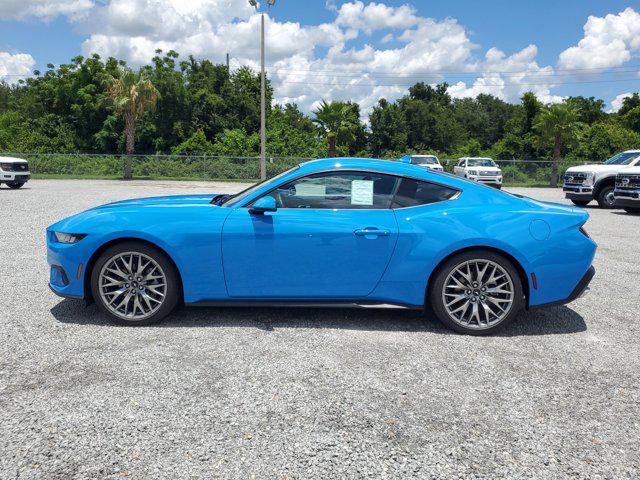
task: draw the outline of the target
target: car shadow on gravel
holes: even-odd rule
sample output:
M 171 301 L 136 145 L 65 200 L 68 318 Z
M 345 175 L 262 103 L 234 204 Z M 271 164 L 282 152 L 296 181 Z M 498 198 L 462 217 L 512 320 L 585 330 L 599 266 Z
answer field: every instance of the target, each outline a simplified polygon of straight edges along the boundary
M 256 328 L 267 331 L 282 328 L 325 328 L 376 331 L 428 332 L 440 334 L 453 334 L 434 318 L 419 311 L 332 308 L 288 308 L 222 307 L 218 308 L 190 307 L 181 307 L 161 323 L 148 328 L 222 327 L 243 328 Z M 583 317 L 566 306 L 562 306 L 524 312 L 510 325 L 496 334 L 496 336 L 513 336 L 571 334 L 585 331 L 587 327 Z M 51 309 L 52 315 L 61 323 L 82 325 L 115 326 L 106 315 L 94 305 L 85 306 L 84 302 L 72 300 L 63 300 Z

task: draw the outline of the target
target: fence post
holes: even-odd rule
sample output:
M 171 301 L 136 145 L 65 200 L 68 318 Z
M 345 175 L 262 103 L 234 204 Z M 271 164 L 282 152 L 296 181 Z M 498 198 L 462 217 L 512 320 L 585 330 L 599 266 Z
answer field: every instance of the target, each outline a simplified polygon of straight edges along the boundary
M 131 155 L 126 154 L 128 155 L 125 155 L 124 170 L 124 174 L 123 179 L 126 180 L 131 180 L 132 178 L 132 160 Z

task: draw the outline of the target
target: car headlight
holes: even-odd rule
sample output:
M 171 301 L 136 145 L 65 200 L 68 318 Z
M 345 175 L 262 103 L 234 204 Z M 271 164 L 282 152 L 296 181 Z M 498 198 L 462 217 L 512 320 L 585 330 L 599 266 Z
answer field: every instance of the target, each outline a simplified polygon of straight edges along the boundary
M 76 243 L 86 237 L 86 234 L 71 234 L 58 232 L 54 232 L 54 235 L 58 243 L 71 244 Z
M 584 181 L 583 180 L 583 185 L 587 186 L 591 186 L 594 184 L 595 174 L 594 172 L 588 172 Z
M 468 170 L 467 174 L 468 173 L 470 175 L 478 175 L 478 171 L 476 170 Z

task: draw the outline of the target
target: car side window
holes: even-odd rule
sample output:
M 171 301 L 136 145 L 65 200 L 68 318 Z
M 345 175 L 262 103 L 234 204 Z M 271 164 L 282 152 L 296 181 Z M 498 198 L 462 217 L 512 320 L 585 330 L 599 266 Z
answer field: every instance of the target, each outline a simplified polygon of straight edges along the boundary
M 326 172 L 311 175 L 291 181 L 275 189 L 268 194 L 274 198 L 278 208 L 340 209 L 386 209 L 390 208 L 397 183 L 400 179 L 392 175 L 366 172 Z
M 393 202 L 392 208 L 403 208 L 429 204 L 449 200 L 459 192 L 454 189 L 445 186 L 423 181 L 407 178 L 403 178 L 401 181 Z

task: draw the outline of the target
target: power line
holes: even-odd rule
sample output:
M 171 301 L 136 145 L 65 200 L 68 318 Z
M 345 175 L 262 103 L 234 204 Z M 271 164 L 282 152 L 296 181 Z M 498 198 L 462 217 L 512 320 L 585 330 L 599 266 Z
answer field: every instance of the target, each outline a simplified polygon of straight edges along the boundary
M 344 73 L 322 73 L 325 71 L 310 71 L 302 76 L 323 77 L 352 78 L 365 76 L 374 78 L 379 77 L 390 79 L 397 78 L 411 78 L 434 77 L 441 77 L 446 74 L 436 72 L 419 74 L 407 73 L 399 73 L 395 74 L 387 73 L 362 72 Z M 520 75 L 537 78 L 538 77 L 550 77 L 559 78 L 568 77 L 572 78 L 576 75 L 565 73 L 554 73 L 529 71 L 521 74 L 500 74 L 508 77 Z M 479 78 L 488 75 L 496 75 L 496 73 L 486 72 L 479 72 L 477 73 L 455 74 L 448 74 L 446 75 L 452 77 L 471 78 Z M 640 74 L 640 69 L 638 70 L 629 70 L 613 72 L 603 72 L 603 74 L 621 74 L 636 73 Z M 270 70 L 270 73 L 293 72 L 292 70 Z
M 616 67 L 598 67 L 578 69 L 560 69 L 555 71 L 559 74 L 569 74 L 569 72 L 586 72 L 615 73 L 625 73 L 625 70 L 620 69 L 640 69 L 640 65 L 627 65 Z M 327 72 L 339 74 L 350 73 L 343 70 L 329 70 L 307 69 L 293 69 L 279 68 L 274 65 L 267 67 L 272 71 L 295 72 Z M 466 71 L 455 71 L 433 70 L 428 72 L 418 72 L 406 73 L 412 75 L 456 75 L 475 74 L 474 72 Z M 536 73 L 529 70 L 495 71 L 483 70 L 480 74 L 502 74 L 506 75 L 515 74 L 521 74 Z M 397 75 L 397 72 L 386 70 L 371 71 L 351 72 L 354 74 Z M 620 70 L 620 72 L 615 71 Z
M 639 80 L 636 78 L 632 78 L 628 79 L 603 80 L 583 81 L 576 81 L 554 82 L 553 81 L 532 83 L 484 83 L 480 85 L 474 85 L 472 86 L 485 87 L 518 86 L 538 86 L 542 85 L 559 86 L 573 84 L 584 84 L 611 83 L 633 81 Z M 280 81 L 279 84 L 301 84 L 314 85 L 337 86 L 362 87 L 375 87 L 384 86 L 395 87 L 409 87 L 415 84 L 390 83 L 392 84 L 374 83 L 369 83 L 365 84 L 361 83 L 341 83 L 319 82 L 295 81 Z

